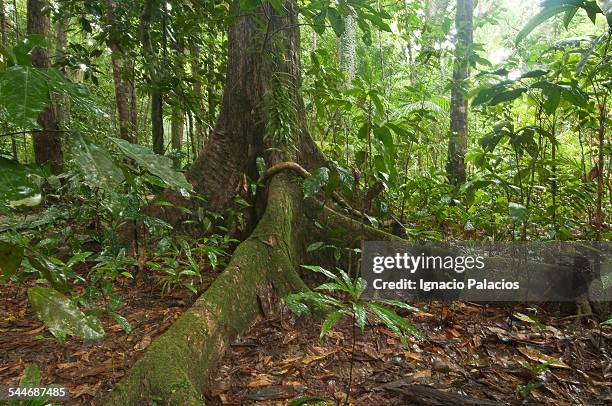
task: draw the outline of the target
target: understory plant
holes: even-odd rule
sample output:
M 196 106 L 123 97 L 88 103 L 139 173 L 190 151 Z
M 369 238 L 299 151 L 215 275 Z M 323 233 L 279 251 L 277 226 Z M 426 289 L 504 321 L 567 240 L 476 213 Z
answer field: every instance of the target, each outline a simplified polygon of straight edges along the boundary
M 356 329 L 359 328 L 363 334 L 368 321 L 381 322 L 399 338 L 404 346 L 409 347 L 409 342 L 405 333 L 410 334 L 419 340 L 426 340 L 419 330 L 396 313 L 395 309 L 403 309 L 413 312 L 420 311 L 415 307 L 397 300 L 373 299 L 362 297 L 366 287 L 366 281 L 358 276 L 353 279 L 342 269 L 336 268 L 337 274 L 318 266 L 302 265 L 306 269 L 324 275 L 329 281 L 315 288 L 314 291 L 302 292 L 288 295 L 285 299 L 286 306 L 297 316 L 311 314 L 311 310 L 318 309 L 323 309 L 327 314 L 320 331 L 320 339 L 323 339 L 338 322 L 346 316 L 350 317 L 352 324 L 350 366 L 345 403 L 348 404 L 351 389 L 356 339 Z

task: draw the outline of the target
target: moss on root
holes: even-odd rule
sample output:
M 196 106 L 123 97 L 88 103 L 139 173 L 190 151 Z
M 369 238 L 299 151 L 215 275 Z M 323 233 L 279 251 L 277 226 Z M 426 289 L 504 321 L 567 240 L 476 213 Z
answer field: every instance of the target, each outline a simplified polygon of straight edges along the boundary
M 296 271 L 303 253 L 304 242 L 298 218 L 301 214 L 301 193 L 286 175 L 279 175 L 271 181 L 266 212 L 251 236 L 236 249 L 228 266 L 191 308 L 187 311 L 161 336 L 154 341 L 140 360 L 136 362 L 121 382 L 117 384 L 105 401 L 106 405 L 135 405 L 157 403 L 173 405 L 204 405 L 203 392 L 211 365 L 222 354 L 232 336 L 243 331 L 261 311 L 258 298 L 268 286 L 273 286 L 276 295 L 281 295 L 306 288 Z

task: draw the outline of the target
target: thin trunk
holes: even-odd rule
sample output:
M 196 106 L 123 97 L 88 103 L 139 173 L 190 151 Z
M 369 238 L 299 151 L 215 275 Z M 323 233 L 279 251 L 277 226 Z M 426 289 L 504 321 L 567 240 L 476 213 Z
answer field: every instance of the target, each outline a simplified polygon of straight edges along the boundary
M 161 69 L 158 63 L 150 32 L 153 19 L 153 12 L 159 8 L 159 0 L 145 0 L 140 23 L 140 38 L 142 45 L 145 60 L 150 79 L 150 89 L 152 104 L 151 109 L 152 135 L 153 151 L 161 156 L 164 152 L 164 137 L 163 114 L 163 96 L 159 86 L 161 82 Z
M 5 46 L 7 43 L 7 30 L 6 17 L 4 0 L 0 0 L 0 45 Z
M 184 114 L 179 104 L 176 104 L 173 108 L 171 126 L 171 142 L 173 157 L 173 166 L 176 170 L 181 168 L 181 160 L 182 142 L 184 134 Z
M 55 63 L 60 64 L 64 61 L 67 45 L 67 37 L 69 18 L 65 15 L 60 15 L 56 25 L 56 49 L 54 59 Z M 53 99 L 57 118 L 58 126 L 66 129 L 70 120 L 70 99 L 68 95 L 60 94 L 53 94 Z M 67 74 L 66 69 L 63 73 Z
M 598 147 L 597 166 L 598 170 L 597 183 L 596 223 L 596 239 L 600 240 L 603 229 L 604 219 L 603 201 L 604 193 L 604 171 L 605 162 L 604 158 L 605 140 L 605 134 L 607 114 L 605 103 L 606 97 L 604 97 L 604 102 L 599 107 L 600 111 L 598 133 Z
M 194 93 L 197 99 L 198 109 L 195 120 L 194 127 L 194 132 L 192 142 L 192 147 L 194 160 L 202 149 L 204 140 L 204 126 L 201 118 L 204 114 L 204 107 L 200 72 L 202 68 L 200 61 L 200 49 L 197 44 L 193 44 L 190 51 L 192 64 L 191 70 L 194 77 L 193 88 Z
M 214 55 L 212 47 L 210 46 L 206 61 L 207 89 L 207 101 L 208 107 L 207 116 L 208 125 L 210 129 L 209 134 L 209 139 L 213 133 L 215 124 L 217 103 L 216 99 L 214 82 L 215 84 L 215 62 Z M 202 149 L 204 146 L 204 139 L 202 143 Z
M 111 51 L 111 62 L 113 73 L 116 103 L 118 116 L 120 137 L 125 140 L 129 141 L 133 141 L 133 131 L 128 102 L 128 90 L 126 81 L 123 77 L 124 59 L 120 44 L 119 37 L 120 33 L 117 18 L 117 4 L 115 0 L 107 0 L 107 22 L 110 28 L 109 43 Z
M 15 33 L 18 39 L 21 36 L 18 11 L 17 5 L 17 1 L 13 0 L 13 9 L 14 27 Z
M 454 185 L 459 185 L 464 183 L 466 179 L 465 155 L 468 142 L 468 100 L 465 94 L 465 83 L 469 75 L 469 54 L 473 39 L 473 24 L 472 20 L 473 10 L 473 0 L 457 0 L 456 25 L 457 37 L 451 94 L 451 114 L 450 135 L 448 147 L 448 153 L 447 170 L 450 183 Z
M 33 139 L 35 160 L 38 165 L 50 164 L 52 173 L 58 174 L 62 171 L 63 165 L 63 157 L 60 134 L 53 108 L 46 108 L 39 116 L 38 121 L 40 129 L 32 131 Z M 27 0 L 27 30 L 29 35 L 37 34 L 49 39 L 50 29 L 50 18 L 48 14 L 51 8 L 47 0 Z M 51 64 L 49 49 L 37 47 L 32 52 L 32 65 L 36 68 L 49 68 Z
M 129 118 L 132 131 L 132 143 L 139 143 L 138 136 L 138 103 L 137 92 L 135 84 L 135 64 L 133 60 L 127 62 L 128 70 L 131 74 L 129 79 L 125 80 L 126 85 L 128 90 L 128 94 L 130 102 L 130 111 Z

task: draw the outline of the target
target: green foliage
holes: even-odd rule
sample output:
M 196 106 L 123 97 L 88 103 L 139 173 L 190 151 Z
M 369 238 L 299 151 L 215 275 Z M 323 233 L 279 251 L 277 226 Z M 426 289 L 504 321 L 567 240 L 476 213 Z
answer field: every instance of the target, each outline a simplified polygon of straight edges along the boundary
M 329 169 L 325 167 L 317 169 L 312 175 L 304 180 L 302 186 L 302 190 L 305 198 L 310 197 L 321 191 L 329 181 Z
M 23 247 L 0 240 L 0 271 L 2 271 L 2 278 L 7 279 L 11 278 L 15 274 L 23 259 L 24 255 L 24 251 Z
M 338 275 L 319 266 L 303 266 L 303 268 L 323 275 L 331 281 L 317 287 L 314 291 L 325 291 L 330 293 L 326 294 L 315 292 L 303 292 L 289 295 L 285 299 L 288 308 L 298 316 L 310 313 L 310 307 L 327 308 L 328 314 L 322 325 L 320 334 L 321 340 L 343 316 L 351 316 L 355 324 L 363 331 L 365 328 L 368 317 L 381 322 L 398 336 L 404 345 L 410 345 L 405 335 L 406 331 L 421 341 L 426 339 L 417 329 L 391 309 L 392 307 L 406 309 L 412 311 L 418 311 L 418 309 L 398 301 L 367 299 L 361 297 L 367 284 L 360 276 L 352 280 L 344 270 L 336 268 Z M 343 299 L 337 299 L 335 295 L 343 296 Z
M 104 328 L 96 318 L 86 315 L 66 297 L 60 293 L 52 289 L 41 287 L 33 287 L 28 289 L 28 295 L 31 305 L 38 316 L 45 324 L 60 343 L 64 342 L 67 336 L 77 336 L 92 340 L 104 338 Z
M 95 188 L 99 188 L 109 192 L 115 191 L 117 187 L 124 179 L 124 175 L 117 166 L 108 152 L 88 140 L 79 134 L 74 134 L 73 158 L 79 169 L 82 173 L 87 184 Z
M 126 157 L 132 159 L 145 170 L 158 177 L 163 181 L 166 186 L 180 191 L 183 195 L 187 196 L 193 190 L 192 185 L 188 182 L 183 174 L 177 171 L 172 169 L 172 159 L 155 154 L 147 148 L 141 146 L 136 144 L 132 144 L 122 139 L 110 137 L 109 139 L 113 142 Z
M 34 206 L 40 203 L 41 198 L 40 181 L 41 170 L 32 166 L 19 164 L 20 163 L 0 157 L 0 181 L 3 186 L 0 190 L 0 206 L 9 206 L 13 207 L 22 206 Z
M 290 74 L 282 72 L 276 72 L 272 75 L 270 88 L 266 92 L 261 108 L 263 113 L 265 128 L 265 137 L 272 140 L 279 145 L 286 145 L 295 147 L 296 140 L 298 139 L 298 117 L 296 101 L 296 91 L 293 87 Z
M 531 374 L 532 378 L 526 385 L 517 385 L 516 389 L 516 393 L 521 395 L 524 398 L 528 398 L 532 391 L 542 386 L 543 382 L 540 375 L 549 371 L 549 367 L 550 363 L 544 362 L 545 363 L 532 364 L 526 361 L 518 360 L 518 363 L 524 368 Z

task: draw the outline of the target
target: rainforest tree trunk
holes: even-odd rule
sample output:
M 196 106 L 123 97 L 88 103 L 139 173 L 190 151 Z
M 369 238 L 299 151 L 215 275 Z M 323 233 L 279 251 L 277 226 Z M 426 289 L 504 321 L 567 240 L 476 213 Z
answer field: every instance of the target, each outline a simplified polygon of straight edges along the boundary
M 160 155 L 164 153 L 164 136 L 163 113 L 163 96 L 160 88 L 162 76 L 162 69 L 159 65 L 151 37 L 151 25 L 154 17 L 153 12 L 161 7 L 159 0 L 145 0 L 140 23 L 140 39 L 143 47 L 143 51 L 146 64 L 150 79 L 151 107 L 152 135 L 153 151 Z
M 117 19 L 117 4 L 115 0 L 107 0 L 107 8 L 106 12 L 107 22 L 110 28 L 110 33 L 108 43 L 111 50 L 111 63 L 112 67 L 119 126 L 120 137 L 125 140 L 132 142 L 134 137 L 128 101 L 128 90 L 127 83 L 124 79 L 124 59 L 119 40 L 120 31 Z
M 306 288 L 296 272 L 305 257 L 305 249 L 313 238 L 312 221 L 307 218 L 299 185 L 290 171 L 270 178 L 266 192 L 261 194 L 265 208 L 252 234 L 236 249 L 227 268 L 198 300 L 164 335 L 154 342 L 107 399 L 107 404 L 135 405 L 153 398 L 160 398 L 169 404 L 202 405 L 208 370 L 227 347 L 229 337 L 244 330 L 257 315 L 267 310 L 268 299 Z M 258 156 L 264 157 L 268 166 L 284 161 L 295 161 L 311 171 L 326 163 L 306 129 L 303 103 L 300 97 L 299 37 L 296 0 L 284 0 L 285 14 L 281 16 L 267 3 L 242 14 L 235 0 L 231 10 L 239 16 L 229 29 L 229 53 L 227 78 L 220 115 L 214 131 L 205 148 L 188 173 L 195 189 L 206 194 L 208 208 L 219 211 L 231 206 L 232 198 L 240 188 L 244 173 L 253 178 L 257 177 L 255 161 Z M 279 71 L 287 78 L 295 108 L 296 122 L 293 142 L 289 143 L 267 135 L 270 126 L 262 109 L 268 91 L 274 86 L 273 78 Z M 269 32 L 279 36 L 269 39 L 257 24 L 257 20 L 266 22 Z
M 286 160 L 295 160 L 310 171 L 324 165 L 324 159 L 306 129 L 303 101 L 298 93 L 301 82 L 299 59 L 299 37 L 295 0 L 284 1 L 288 11 L 286 16 L 278 16 L 270 6 L 260 7 L 253 12 L 255 17 L 243 16 L 229 28 L 228 68 L 220 114 L 212 134 L 205 144 L 204 149 L 187 174 L 197 191 L 208 196 L 209 204 L 216 210 L 223 210 L 231 205 L 232 198 L 243 186 L 243 173 L 251 179 L 257 179 L 256 157 L 264 157 L 270 166 L 279 156 L 270 157 L 263 153 L 268 148 L 292 150 L 285 145 L 264 145 L 266 124 L 262 111 L 266 94 L 272 87 L 273 74 L 280 72 L 290 80 L 289 85 L 296 110 L 295 145 L 299 152 L 296 157 L 285 157 Z M 278 36 L 272 39 L 257 26 L 256 17 L 267 23 L 267 32 Z M 282 39 L 283 49 L 279 49 L 276 43 L 277 39 Z
M 5 46 L 7 43 L 7 33 L 6 12 L 5 7 L 4 0 L 0 0 L 0 45 Z
M 39 129 L 32 131 L 33 139 L 35 160 L 38 165 L 44 165 L 49 163 L 53 174 L 57 174 L 61 173 L 63 166 L 63 153 L 62 153 L 60 132 L 53 109 L 49 107 L 40 114 L 38 119 Z M 27 31 L 29 35 L 38 34 L 50 39 L 50 3 L 46 0 L 27 0 Z M 49 48 L 36 47 L 32 52 L 32 67 L 45 69 L 50 67 L 51 62 Z
M 452 89 L 451 88 L 450 135 L 448 149 L 448 159 L 446 167 L 450 183 L 454 185 L 459 185 L 465 183 L 466 175 L 465 155 L 468 143 L 468 100 L 465 87 L 469 76 L 469 59 L 470 51 L 473 41 L 473 0 L 457 0 L 456 21 L 457 38 L 456 42 Z
M 203 148 L 204 136 L 204 127 L 202 119 L 205 110 L 203 100 L 201 77 L 201 73 L 202 67 L 200 61 L 201 56 L 200 53 L 200 49 L 198 44 L 192 45 L 190 50 L 192 75 L 194 78 L 193 87 L 193 91 L 197 99 L 196 101 L 200 114 L 196 114 L 193 118 L 194 130 L 192 144 L 193 159 L 195 160 Z
M 181 168 L 181 159 L 182 143 L 184 135 L 184 114 L 180 106 L 178 104 L 173 107 L 171 125 L 171 141 L 172 151 L 174 155 L 173 158 L 173 166 L 176 170 Z

